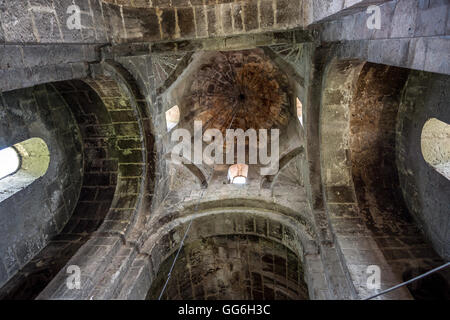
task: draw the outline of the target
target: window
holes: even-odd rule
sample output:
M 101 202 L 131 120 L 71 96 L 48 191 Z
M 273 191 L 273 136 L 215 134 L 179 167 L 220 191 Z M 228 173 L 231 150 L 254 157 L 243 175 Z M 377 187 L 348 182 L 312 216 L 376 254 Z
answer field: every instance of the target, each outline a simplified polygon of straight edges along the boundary
M 450 180 L 450 125 L 443 122 L 435 118 L 430 118 L 425 124 L 422 130 L 421 139 L 421 146 L 422 154 L 426 162 L 432 166 L 437 171 L 448 179 Z
M 0 150 L 0 201 L 4 200 L 23 189 L 45 174 L 48 169 L 50 161 L 49 151 L 46 143 L 41 138 L 32 138 L 10 147 Z
M 302 104 L 298 97 L 296 100 L 296 102 L 297 116 L 301 124 L 302 125 L 303 125 L 302 116 Z
M 19 168 L 20 164 L 20 160 L 19 156 L 17 152 L 14 148 L 10 147 L 0 150 L 0 164 L 1 162 L 0 171 L 0 179 L 2 179 L 7 176 L 16 172 Z
M 177 105 L 174 106 L 166 112 L 166 116 L 167 130 L 169 131 L 173 129 L 179 122 L 180 118 L 180 113 L 179 109 Z
M 245 184 L 247 179 L 248 171 L 248 165 L 242 164 L 231 165 L 228 171 L 228 179 L 229 183 L 236 184 Z

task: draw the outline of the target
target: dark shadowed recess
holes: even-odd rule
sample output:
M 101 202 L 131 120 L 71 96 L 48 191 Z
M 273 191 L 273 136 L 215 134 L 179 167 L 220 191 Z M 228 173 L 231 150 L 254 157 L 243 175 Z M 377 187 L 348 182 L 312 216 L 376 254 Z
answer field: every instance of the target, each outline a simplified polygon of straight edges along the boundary
M 303 265 L 297 255 L 285 246 L 272 240 L 252 235 L 229 235 L 209 237 L 186 244 L 180 253 L 162 299 L 205 300 L 223 300 L 227 299 L 250 300 L 308 300 L 308 289 L 304 279 Z M 174 253 L 163 262 L 154 281 L 147 295 L 148 300 L 158 299 L 165 282 L 176 253 Z
M 34 299 L 66 264 L 69 260 L 100 226 L 111 205 L 116 187 L 118 163 L 115 147 L 115 134 L 108 111 L 100 98 L 92 88 L 82 81 L 75 80 L 55 83 L 52 84 L 62 97 L 73 114 L 78 124 L 83 139 L 84 173 L 81 191 L 77 204 L 68 222 L 60 233 L 51 239 L 47 246 L 41 251 L 0 289 L 0 299 Z

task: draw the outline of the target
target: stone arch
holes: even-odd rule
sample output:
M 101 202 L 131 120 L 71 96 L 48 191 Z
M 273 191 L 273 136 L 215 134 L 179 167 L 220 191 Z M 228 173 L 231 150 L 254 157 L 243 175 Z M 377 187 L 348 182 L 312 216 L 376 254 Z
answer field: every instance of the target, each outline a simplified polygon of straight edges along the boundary
M 224 235 L 210 236 L 188 241 L 181 251 L 161 299 L 206 300 L 215 299 L 276 300 L 309 300 L 307 285 L 304 280 L 304 269 L 300 260 L 294 252 L 280 243 L 268 238 L 249 235 Z M 158 298 L 167 278 L 166 272 L 171 266 L 175 253 L 163 261 L 145 299 L 153 300 Z
M 139 199 L 136 198 L 137 209 L 135 218 L 127 221 L 127 225 L 124 229 L 118 228 L 124 232 L 118 232 L 125 237 L 133 229 L 139 229 L 141 225 L 150 217 L 150 209 L 153 197 L 153 191 L 155 187 L 155 165 L 157 161 L 156 155 L 155 144 L 154 129 L 152 119 L 146 98 L 142 93 L 133 75 L 119 63 L 108 60 L 98 66 L 100 70 L 94 70 L 93 79 L 104 77 L 108 78 L 116 83 L 116 88 L 124 94 L 129 103 L 128 116 L 133 119 L 133 129 L 129 132 L 134 135 L 135 139 L 139 139 L 140 147 L 142 151 L 142 162 L 138 163 L 131 163 L 127 162 L 127 154 L 123 155 L 124 159 L 122 171 L 119 165 L 119 170 L 125 178 L 129 174 L 136 174 L 142 178 L 139 188 Z M 121 127 L 126 130 L 131 129 L 128 121 L 124 121 L 125 128 Z M 121 126 L 120 120 L 118 125 Z
M 399 133 L 406 129 L 402 126 L 406 112 L 402 108 L 404 101 L 416 103 L 417 91 L 404 89 L 409 74 L 409 70 L 388 66 L 349 60 L 343 61 L 334 60 L 328 65 L 324 80 L 320 121 L 321 166 L 323 190 L 327 213 L 335 236 L 335 242 L 342 254 L 343 264 L 352 282 L 355 295 L 360 297 L 373 293 L 365 287 L 363 274 L 368 264 L 378 264 L 388 280 L 380 285 L 382 289 L 401 282 L 403 273 L 412 265 L 425 267 L 429 269 L 438 265 L 440 259 L 427 244 L 410 215 L 411 209 L 406 207 L 405 203 L 417 201 L 416 193 L 410 191 L 406 193 L 400 178 L 405 177 L 405 169 L 398 165 L 404 146 L 398 143 Z M 407 290 L 402 289 L 383 298 L 411 299 Z M 445 201 L 441 200 L 438 204 L 445 207 Z M 416 144 L 420 146 L 420 134 Z M 421 211 L 416 208 L 417 214 L 422 215 Z M 423 123 L 416 127 L 422 129 Z M 441 107 L 443 102 L 436 102 Z M 410 169 L 406 172 L 418 171 Z
M 38 267 L 33 260 L 43 252 L 42 260 L 49 262 L 47 248 L 54 248 L 51 243 L 63 229 L 75 208 L 80 193 L 84 170 L 81 137 L 77 123 L 70 109 L 51 83 L 2 93 L 0 102 L 6 111 L 1 120 L 0 145 L 6 147 L 34 137 L 44 140 L 49 152 L 50 160 L 46 173 L 24 188 L 0 203 L 2 234 L 1 244 L 2 258 L 0 270 L 0 297 L 5 298 L 28 298 L 36 294 L 35 290 L 43 289 L 39 285 L 46 282 L 49 269 Z M 35 277 L 35 281 L 29 281 L 31 272 Z
M 399 133 L 398 119 L 405 116 L 400 106 L 402 98 L 407 100 L 410 93 L 404 89 L 411 70 L 385 65 L 366 63 L 362 69 L 357 82 L 350 106 L 350 151 L 352 170 L 352 175 L 358 207 L 358 216 L 369 230 L 378 247 L 397 279 L 401 278 L 404 272 L 412 266 L 428 269 L 438 266 L 443 262 L 426 241 L 419 229 L 420 225 L 414 222 L 412 212 L 406 205 L 408 198 L 417 202 L 417 195 L 412 192 L 405 193 L 400 183 L 399 178 L 400 171 L 398 167 L 396 156 L 399 146 L 396 142 Z M 427 110 L 431 109 L 436 100 L 424 106 L 422 110 Z M 445 201 L 436 199 L 431 202 L 442 205 L 446 206 Z M 445 221 L 445 213 L 440 215 L 435 211 L 436 215 Z M 444 97 L 438 104 L 445 105 L 446 101 Z M 408 117 L 415 118 L 412 111 Z M 418 199 L 428 199 L 425 196 Z
M 381 289 L 385 289 L 401 281 L 401 275 L 393 272 L 391 266 L 386 259 L 361 215 L 353 175 L 351 141 L 351 131 L 352 105 L 357 88 L 365 63 L 357 60 L 333 60 L 327 65 L 322 91 L 319 137 L 320 143 L 320 155 L 322 178 L 322 185 L 326 211 L 329 219 L 331 229 L 335 235 L 335 244 L 340 252 L 341 263 L 350 282 L 354 297 L 362 297 L 370 295 L 377 291 L 366 288 L 366 279 L 364 275 L 369 264 L 375 264 L 380 267 L 386 280 L 381 282 Z M 411 299 L 407 290 L 401 289 L 383 298 Z
M 28 298 L 34 297 L 58 274 L 65 274 L 64 266 L 69 260 L 77 258 L 81 252 L 102 248 L 101 245 L 105 245 L 122 242 L 138 223 L 144 221 L 151 203 L 151 189 L 154 182 L 153 162 L 154 163 L 152 127 L 144 97 L 140 94 L 130 75 L 120 66 L 113 63 L 104 63 L 96 69 L 92 78 L 54 83 L 52 85 L 67 104 L 77 121 L 82 136 L 84 159 L 83 182 L 79 198 L 73 213 L 61 233 L 55 238 L 27 265 L 20 274 L 3 288 L 3 296 L 11 298 L 25 298 L 15 291 L 17 287 L 33 284 L 33 291 L 19 290 L 24 294 L 28 294 Z M 102 260 L 106 254 L 93 257 Z M 90 261 L 83 261 L 83 265 L 89 265 Z
M 152 283 L 156 278 L 159 272 L 165 272 L 159 268 L 166 260 L 171 258 L 178 248 L 188 225 L 192 220 L 192 226 L 188 235 L 185 244 L 189 244 L 198 240 L 219 236 L 259 237 L 276 242 L 294 252 L 304 266 L 305 281 L 309 287 L 311 297 L 318 293 L 314 291 L 314 276 L 311 272 L 312 265 L 318 261 L 318 248 L 315 242 L 315 236 L 312 226 L 306 218 L 300 217 L 290 210 L 273 204 L 255 201 L 253 206 L 240 207 L 235 204 L 240 202 L 233 199 L 225 203 L 214 201 L 200 204 L 194 207 L 185 208 L 182 212 L 174 213 L 169 220 L 162 218 L 159 222 L 155 221 L 152 225 L 161 227 L 152 230 L 140 251 L 140 266 L 143 262 L 148 266 L 143 269 L 141 275 L 134 278 L 130 275 L 129 280 L 119 294 L 119 299 L 127 299 L 131 296 L 135 299 L 143 299 L 149 290 Z
M 412 71 L 407 81 L 402 98 L 397 121 L 396 152 L 396 158 L 399 174 L 400 185 L 402 193 L 409 211 L 435 249 L 442 259 L 446 260 L 450 259 L 450 253 L 448 243 L 449 236 L 448 229 L 450 206 L 449 202 L 450 194 L 450 181 L 427 163 L 422 154 L 421 141 L 422 130 L 426 122 L 431 118 L 435 118 L 450 124 L 449 101 L 450 76 L 424 72 Z
M 429 118 L 423 127 L 421 135 L 421 146 L 422 154 L 426 162 L 435 168 L 440 173 L 450 180 L 450 125 L 435 118 Z
M 397 167 L 395 161 L 395 148 L 396 122 L 401 96 L 409 71 L 401 68 L 370 63 L 366 63 L 362 69 L 357 82 L 350 106 L 350 116 L 349 123 L 350 127 L 349 146 L 351 158 L 352 178 L 355 188 L 358 207 L 361 217 L 377 239 L 382 230 L 390 230 L 389 235 L 401 234 L 402 226 L 411 225 L 410 215 L 404 204 L 399 185 Z
M 328 203 L 337 203 L 333 200 L 341 199 L 345 203 L 350 203 L 354 202 L 354 189 L 351 174 L 349 147 L 349 113 L 351 100 L 360 71 L 364 64 L 359 61 L 333 61 L 329 65 L 323 87 L 322 102 L 322 107 L 320 111 L 320 139 L 321 147 L 320 158 L 322 170 L 322 181 L 324 188 L 324 197 Z

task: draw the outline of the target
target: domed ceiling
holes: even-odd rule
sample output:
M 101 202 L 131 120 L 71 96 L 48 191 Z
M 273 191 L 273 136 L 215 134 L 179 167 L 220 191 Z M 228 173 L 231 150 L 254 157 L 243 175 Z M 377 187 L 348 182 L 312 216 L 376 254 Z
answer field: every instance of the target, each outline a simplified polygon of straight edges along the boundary
M 207 58 L 193 75 L 184 93 L 181 106 L 182 121 L 186 123 L 201 120 L 203 124 L 203 131 L 212 128 L 221 130 L 224 135 L 227 128 L 246 130 L 250 128 L 259 129 L 281 128 L 288 124 L 290 105 L 288 79 L 271 61 L 260 49 L 242 51 L 220 52 Z

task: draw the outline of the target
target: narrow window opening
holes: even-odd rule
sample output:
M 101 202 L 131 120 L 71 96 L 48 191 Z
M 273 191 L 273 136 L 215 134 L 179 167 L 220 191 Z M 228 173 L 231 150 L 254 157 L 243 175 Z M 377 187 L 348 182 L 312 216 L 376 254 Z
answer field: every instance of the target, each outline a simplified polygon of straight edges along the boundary
M 166 118 L 167 130 L 170 131 L 179 123 L 180 118 L 180 114 L 179 107 L 176 105 L 166 111 Z
M 228 179 L 229 183 L 234 184 L 245 184 L 247 181 L 248 169 L 248 165 L 242 164 L 231 165 L 228 171 Z
M 50 154 L 46 143 L 41 138 L 32 138 L 25 141 L 18 143 L 11 147 L 6 148 L 0 151 L 0 202 L 8 198 L 31 184 L 46 173 L 48 169 L 50 161 Z
M 303 126 L 302 113 L 302 104 L 298 97 L 296 100 L 296 102 L 297 116 L 299 120 L 301 125 Z
M 421 139 L 421 146 L 422 154 L 426 162 L 432 166 L 435 170 L 450 180 L 450 125 L 435 118 L 430 118 L 425 124 L 422 130 Z
M 0 150 L 0 179 L 2 179 L 14 173 L 19 169 L 20 163 L 20 158 L 18 153 L 13 147 L 9 147 L 2 150 Z

